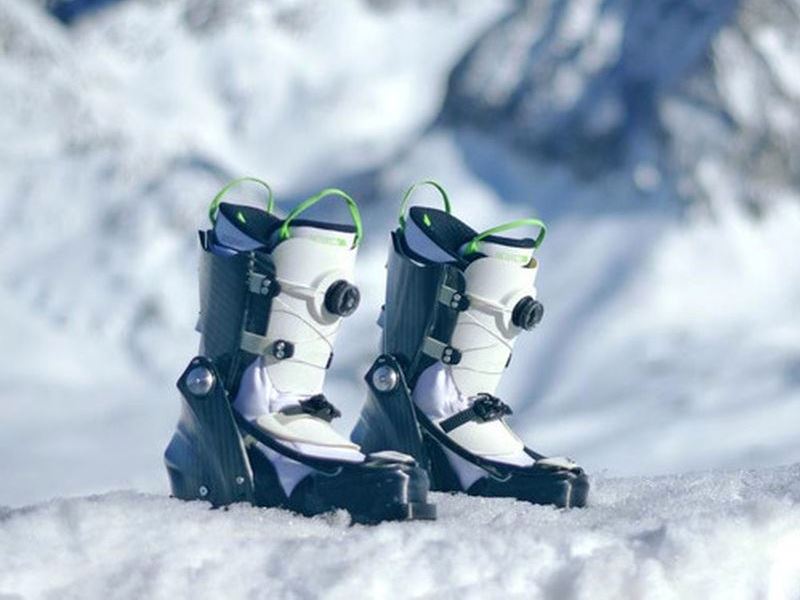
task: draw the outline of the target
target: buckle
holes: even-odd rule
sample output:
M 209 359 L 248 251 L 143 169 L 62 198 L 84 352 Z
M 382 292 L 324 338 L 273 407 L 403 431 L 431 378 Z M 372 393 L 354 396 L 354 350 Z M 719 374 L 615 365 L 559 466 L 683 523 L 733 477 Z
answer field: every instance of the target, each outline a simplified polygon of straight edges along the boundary
M 445 433 L 447 433 L 469 422 L 477 420 L 485 422 L 496 420 L 508 415 L 513 414 L 511 408 L 496 397 L 487 393 L 481 393 L 476 396 L 470 408 L 461 411 L 439 422 L 439 425 Z
M 341 416 L 340 412 L 333 404 L 329 402 L 323 394 L 317 394 L 305 400 L 301 400 L 299 403 L 303 412 L 312 416 L 329 422 Z
M 484 421 L 490 421 L 499 419 L 505 416 L 513 414 L 512 409 L 499 398 L 495 396 L 485 393 L 478 394 L 472 405 L 471 409 L 477 417 Z

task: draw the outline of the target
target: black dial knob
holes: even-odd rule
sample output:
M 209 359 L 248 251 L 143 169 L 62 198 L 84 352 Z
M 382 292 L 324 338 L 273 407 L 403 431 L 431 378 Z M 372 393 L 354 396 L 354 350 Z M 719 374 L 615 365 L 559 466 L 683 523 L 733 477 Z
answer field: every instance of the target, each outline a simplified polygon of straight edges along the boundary
M 360 302 L 360 292 L 356 286 L 344 280 L 337 280 L 327 290 L 324 303 L 327 311 L 333 314 L 344 317 L 348 316 L 354 313 Z
M 541 320 L 545 309 L 541 303 L 529 296 L 526 296 L 518 301 L 513 310 L 512 315 L 512 321 L 514 325 L 526 330 L 532 330 Z

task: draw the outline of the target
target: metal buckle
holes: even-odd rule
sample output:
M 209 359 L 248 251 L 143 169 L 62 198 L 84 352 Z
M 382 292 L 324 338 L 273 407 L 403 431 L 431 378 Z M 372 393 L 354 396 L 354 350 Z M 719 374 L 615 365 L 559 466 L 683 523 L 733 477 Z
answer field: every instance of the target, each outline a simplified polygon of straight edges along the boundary
M 485 421 L 490 421 L 499 419 L 505 416 L 513 414 L 512 409 L 497 397 L 486 393 L 478 394 L 472 405 L 471 409 L 477 417 Z

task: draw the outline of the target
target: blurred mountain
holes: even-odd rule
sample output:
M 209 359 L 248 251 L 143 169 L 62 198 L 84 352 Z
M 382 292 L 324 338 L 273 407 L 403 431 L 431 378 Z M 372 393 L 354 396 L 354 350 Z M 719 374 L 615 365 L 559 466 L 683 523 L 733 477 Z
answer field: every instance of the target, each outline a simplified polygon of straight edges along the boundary
M 471 126 L 499 135 L 535 159 L 564 163 L 584 178 L 595 178 L 614 170 L 627 169 L 645 192 L 664 180 L 683 201 L 738 202 L 762 208 L 780 198 L 796 197 L 800 169 L 800 91 L 796 75 L 800 60 L 796 32 L 800 23 L 800 3 L 792 1 L 772 2 L 764 0 L 657 0 L 645 3 L 626 0 L 567 1 L 523 1 L 481 37 L 453 70 L 442 115 L 444 123 Z M 720 179 L 729 183 L 722 195 L 718 185 Z
M 70 24 L 83 15 L 120 1 L 121 0 L 44 0 L 44 4 L 47 10 L 55 17 L 66 24 Z
M 440 108 L 447 73 L 486 19 L 502 10 L 500 2 L 459 9 L 446 4 L 370 8 L 359 3 L 277 2 L 206 3 L 193 0 L 122 2 L 65 28 L 29 2 L 6 2 L 0 6 L 0 95 L 3 104 L 0 132 L 9 143 L 1 147 L 2 223 L 15 223 L 0 242 L 4 253 L 25 246 L 25 257 L 0 263 L 0 278 L 54 324 L 119 340 L 148 368 L 172 372 L 166 355 L 177 348 L 176 357 L 193 344 L 195 229 L 202 221 L 207 200 L 222 182 L 244 172 L 260 174 L 271 182 L 283 200 L 291 201 L 354 170 L 377 167 L 414 139 Z M 437 51 L 431 55 L 426 45 L 407 44 L 412 37 L 435 40 Z M 158 342 L 163 351 L 154 354 L 149 347 Z M 212 9 L 200 19 L 203 5 Z
M 67 27 L 46 11 L 46 2 L 0 0 L 0 329 L 16 349 L 0 370 L 0 470 L 16 482 L 14 502 L 50 493 L 52 484 L 29 473 L 54 473 L 52 453 L 25 443 L 46 429 L 57 457 L 86 466 L 81 478 L 57 482 L 71 493 L 123 484 L 155 490 L 164 484 L 157 458 L 177 411 L 171 384 L 196 348 L 196 229 L 204 223 L 207 203 L 223 182 L 239 174 L 258 174 L 274 185 L 281 210 L 325 185 L 346 185 L 364 210 L 367 238 L 359 261 L 362 308 L 343 331 L 329 393 L 351 424 L 362 398 L 360 378 L 374 354 L 375 320 L 381 301 L 386 240 L 401 192 L 410 182 L 433 175 L 449 187 L 458 214 L 479 228 L 536 212 L 550 224 L 538 285 L 548 316 L 534 334 L 520 338 L 503 392 L 517 414 L 517 426 L 546 452 L 572 452 L 591 469 L 627 473 L 683 471 L 701 467 L 753 466 L 800 460 L 793 424 L 800 416 L 800 264 L 792 258 L 800 228 L 798 189 L 798 1 L 567 1 L 331 0 L 129 0 L 86 12 Z M 104 453 L 119 428 L 126 432 L 125 470 Z M 255 191 L 244 189 L 241 199 L 258 202 Z

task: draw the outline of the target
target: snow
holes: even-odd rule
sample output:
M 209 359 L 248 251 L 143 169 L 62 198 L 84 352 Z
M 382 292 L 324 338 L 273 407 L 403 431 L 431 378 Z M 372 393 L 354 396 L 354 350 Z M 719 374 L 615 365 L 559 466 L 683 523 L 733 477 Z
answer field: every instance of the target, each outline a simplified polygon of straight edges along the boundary
M 160 476 L 162 453 L 177 418 L 178 403 L 173 394 L 164 393 L 164 388 L 141 376 L 123 353 L 101 344 L 75 343 L 74 337 L 40 322 L 28 308 L 7 298 L 0 301 L 0 329 L 5 348 L 0 397 L 0 505 L 20 505 L 39 499 L 105 489 L 128 487 L 163 493 L 167 487 Z
M 127 0 L 63 29 L 27 0 L 0 1 L 0 340 L 0 544 L 0 596 L 43 597 L 277 597 L 426 596 L 586 598 L 800 598 L 799 586 L 800 268 L 796 248 L 800 225 L 797 161 L 796 45 L 792 3 L 771 10 L 754 0 L 712 39 L 708 60 L 686 73 L 699 41 L 681 49 L 681 68 L 658 68 L 692 20 L 678 14 L 642 67 L 666 92 L 656 102 L 667 150 L 654 151 L 652 131 L 639 131 L 615 68 L 637 54 L 635 26 L 618 3 L 530 3 L 512 20 L 513 2 L 377 2 Z M 281 211 L 323 186 L 340 185 L 355 196 L 363 210 L 367 238 L 356 267 L 363 305 L 341 330 L 326 392 L 345 416 L 334 424 L 344 434 L 354 423 L 365 392 L 361 378 L 375 356 L 388 235 L 402 191 L 413 181 L 433 176 L 448 188 L 457 214 L 478 228 L 537 214 L 549 224 L 537 287 L 547 313 L 540 327 L 520 339 L 499 395 L 514 408 L 514 428 L 540 452 L 571 455 L 589 470 L 594 488 L 588 509 L 564 512 L 512 502 L 437 495 L 439 522 L 350 527 L 342 514 L 306 520 L 280 511 L 238 507 L 226 512 L 169 500 L 161 456 L 179 412 L 174 381 L 196 350 L 196 235 L 211 197 L 225 180 L 247 173 L 271 182 Z M 720 21 L 710 4 L 688 38 L 704 41 Z M 612 146 L 583 144 L 622 131 L 631 141 L 624 161 Z M 567 149 L 564 161 L 547 155 L 548 139 Z M 256 190 L 243 189 L 240 198 L 253 201 Z M 634 21 L 654 18 L 643 8 Z
M 438 494 L 439 521 L 351 527 L 345 512 L 308 519 L 277 510 L 235 506 L 226 511 L 135 492 L 118 492 L 81 498 L 55 500 L 29 507 L 0 512 L 0 594 L 5 598 L 81 597 L 146 598 L 354 598 L 488 597 L 582 599 L 790 599 L 800 597 L 800 467 L 630 479 L 597 478 L 591 509 L 565 511 L 508 500 L 488 500 Z
M 166 484 L 161 457 L 180 408 L 173 382 L 197 349 L 196 229 L 204 225 L 208 203 L 222 182 L 246 171 L 271 181 L 281 212 L 308 193 L 333 184 L 355 165 L 366 170 L 384 161 L 434 120 L 445 90 L 446 73 L 480 29 L 505 10 L 505 3 L 482 2 L 459 8 L 442 3 L 427 8 L 404 4 L 378 11 L 353 3 L 295 1 L 269 4 L 246 2 L 226 7 L 204 30 L 188 18 L 196 3 L 179 0 L 163 3 L 127 2 L 97 13 L 73 30 L 60 27 L 29 1 L 0 3 L 0 130 L 11 143 L 0 145 L 0 287 L 0 330 L 10 354 L 0 368 L 0 472 L 9 484 L 0 487 L 0 505 L 18 505 L 61 495 L 124 487 L 164 493 Z M 342 368 L 331 381 L 331 397 L 349 413 L 342 432 L 353 424 L 363 391 L 359 383 L 374 350 L 360 342 L 336 350 Z M 370 307 L 379 306 L 381 259 L 366 253 L 358 269 L 369 275 Z M 375 340 L 374 313 L 363 309 L 350 330 Z M 349 52 L 345 57 L 329 50 L 332 44 Z M 406 94 L 383 93 L 401 84 Z

